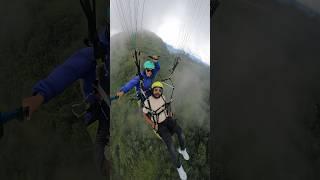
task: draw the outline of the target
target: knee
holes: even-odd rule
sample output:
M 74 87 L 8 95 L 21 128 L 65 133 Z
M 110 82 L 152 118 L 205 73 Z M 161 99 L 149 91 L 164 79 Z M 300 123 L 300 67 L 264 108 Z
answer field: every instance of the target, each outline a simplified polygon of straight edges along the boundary
M 167 145 L 169 146 L 167 146 L 169 151 L 173 153 L 175 152 L 174 144 L 171 142 L 171 143 Z
M 184 136 L 184 134 L 181 127 L 177 125 L 176 129 L 176 133 L 182 136 Z
M 166 136 L 162 136 L 163 141 L 164 141 L 168 148 L 169 148 L 173 145 L 172 141 L 171 136 L 165 135 Z

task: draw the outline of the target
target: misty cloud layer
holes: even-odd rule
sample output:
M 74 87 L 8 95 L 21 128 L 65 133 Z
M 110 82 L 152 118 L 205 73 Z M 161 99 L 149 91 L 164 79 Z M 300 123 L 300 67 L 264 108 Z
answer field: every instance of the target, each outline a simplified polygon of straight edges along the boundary
M 190 51 L 198 56 L 209 65 L 210 61 L 210 31 L 209 0 L 191 1 L 193 0 L 177 0 L 173 1 L 167 0 L 161 1 L 153 0 L 138 0 L 130 1 L 131 3 L 121 0 L 111 0 L 111 13 L 110 17 L 111 21 L 111 35 L 120 32 L 124 29 L 134 30 L 135 25 L 134 16 L 135 12 L 139 12 L 138 29 L 145 29 L 154 32 L 159 36 L 167 43 L 175 45 L 179 48 L 183 48 L 187 51 Z M 140 7 L 138 11 L 135 11 L 134 3 Z M 144 8 L 143 7 L 143 2 L 145 1 Z M 142 9 L 144 9 L 142 18 Z M 125 19 L 120 17 L 126 17 Z M 120 15 L 125 14 L 124 16 Z M 127 28 L 123 27 L 127 26 Z

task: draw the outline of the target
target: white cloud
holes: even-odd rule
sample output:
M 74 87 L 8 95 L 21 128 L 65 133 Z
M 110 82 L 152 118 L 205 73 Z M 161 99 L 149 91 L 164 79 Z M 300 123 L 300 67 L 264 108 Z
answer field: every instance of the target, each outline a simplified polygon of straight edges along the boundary
M 177 48 L 181 48 L 192 53 L 201 58 L 206 64 L 210 64 L 210 25 L 209 0 L 164 0 L 160 1 L 156 0 L 145 0 L 144 15 L 143 18 L 142 27 L 157 34 L 165 42 Z M 128 1 L 120 0 L 111 0 L 111 35 L 123 31 L 124 22 L 120 22 L 119 14 L 125 14 L 126 19 L 129 20 L 130 12 L 133 13 L 134 9 L 128 7 L 134 7 L 135 3 L 140 5 L 139 12 L 142 12 L 142 3 L 144 0 L 132 0 Z M 121 3 L 126 11 L 118 11 Z M 190 37 L 186 39 L 185 37 Z

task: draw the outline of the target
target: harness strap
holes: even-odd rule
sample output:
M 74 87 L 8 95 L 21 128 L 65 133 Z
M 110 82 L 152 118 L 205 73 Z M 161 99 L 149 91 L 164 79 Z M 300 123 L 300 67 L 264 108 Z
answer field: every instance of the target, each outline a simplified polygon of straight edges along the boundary
M 137 74 L 139 77 L 140 95 L 141 93 L 144 97 L 145 100 L 147 97 L 144 91 L 145 88 L 144 87 L 143 81 L 144 79 L 141 72 L 141 65 L 140 67 L 141 63 L 139 62 L 141 62 L 139 58 L 137 57 L 140 56 L 140 51 L 137 51 L 136 48 L 134 52 L 135 64 L 137 68 Z
M 166 111 L 166 115 L 170 114 L 167 112 L 169 112 L 168 107 L 170 107 L 170 103 L 171 105 L 170 101 L 168 104 L 163 97 L 162 95 L 161 97 L 165 103 L 156 110 L 154 110 L 151 108 L 151 104 L 149 98 L 147 98 L 148 106 L 150 107 L 145 107 L 148 111 L 149 109 L 149 111 L 151 115 L 151 117 L 155 125 L 159 124 L 158 121 L 159 121 L 159 117 L 162 112 Z M 165 107 L 166 108 L 162 109 L 159 113 L 158 111 L 162 108 Z
M 152 119 L 154 123 L 154 125 L 157 125 L 158 123 L 158 119 L 159 119 L 157 115 L 156 119 L 155 121 L 154 115 L 155 115 L 152 110 L 151 105 L 149 98 L 147 98 L 148 105 L 149 107 L 148 108 L 151 112 Z
M 93 46 L 94 54 L 95 59 L 97 64 L 96 68 L 97 70 L 96 71 L 98 82 L 97 82 L 92 85 L 95 90 L 100 94 L 103 100 L 110 108 L 110 99 L 105 90 L 101 87 L 100 82 L 100 77 L 98 68 L 104 65 L 104 75 L 106 76 L 107 72 L 106 65 L 105 63 L 109 63 L 109 61 L 107 62 L 106 56 L 106 52 L 103 48 L 101 43 L 99 39 L 96 27 L 96 4 L 95 0 L 92 0 L 91 4 L 89 0 L 80 0 L 80 3 L 87 19 L 88 27 L 89 40 L 90 40 Z

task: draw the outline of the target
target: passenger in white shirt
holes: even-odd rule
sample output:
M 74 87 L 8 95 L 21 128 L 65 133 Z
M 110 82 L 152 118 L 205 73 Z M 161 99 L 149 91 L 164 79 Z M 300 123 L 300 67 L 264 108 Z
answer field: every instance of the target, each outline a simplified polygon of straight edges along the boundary
M 177 153 L 173 144 L 172 136 L 175 132 L 177 134 L 180 146 L 178 150 L 179 153 L 182 154 L 185 160 L 189 160 L 189 156 L 186 150 L 185 145 L 185 138 L 181 128 L 177 123 L 175 119 L 172 118 L 172 114 L 167 107 L 169 103 L 166 103 L 165 98 L 163 94 L 163 84 L 158 81 L 152 84 L 152 95 L 146 100 L 144 102 L 143 112 L 146 122 L 152 126 L 152 127 L 159 135 L 165 143 L 169 152 L 171 159 L 178 171 L 179 175 L 181 179 L 187 179 L 187 176 L 178 157 L 177 158 Z

